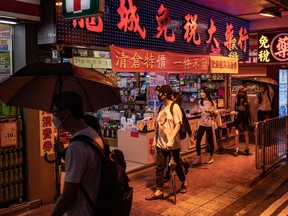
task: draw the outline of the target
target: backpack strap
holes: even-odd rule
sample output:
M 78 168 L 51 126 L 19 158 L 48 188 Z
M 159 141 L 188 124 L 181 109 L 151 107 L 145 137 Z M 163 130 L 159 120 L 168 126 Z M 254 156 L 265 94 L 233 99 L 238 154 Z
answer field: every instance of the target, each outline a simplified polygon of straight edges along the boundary
M 172 115 L 173 117 L 173 109 L 175 103 L 177 103 L 173 101 L 171 105 L 170 106 L 170 112 Z
M 84 135 L 78 135 L 74 137 L 70 140 L 70 143 L 74 141 L 80 141 L 84 142 L 88 144 L 94 149 L 101 154 L 102 159 L 104 160 L 105 158 L 105 153 L 104 151 L 98 143 L 94 140 L 88 136 Z M 80 186 L 79 184 L 80 190 L 88 203 L 93 212 L 93 215 L 95 215 L 94 204 L 91 198 L 85 189 L 81 182 L 80 181 Z M 104 150 L 106 145 L 104 141 L 103 142 L 103 137 L 101 137 L 102 140 L 104 145 Z M 109 145 L 108 146 L 109 148 Z

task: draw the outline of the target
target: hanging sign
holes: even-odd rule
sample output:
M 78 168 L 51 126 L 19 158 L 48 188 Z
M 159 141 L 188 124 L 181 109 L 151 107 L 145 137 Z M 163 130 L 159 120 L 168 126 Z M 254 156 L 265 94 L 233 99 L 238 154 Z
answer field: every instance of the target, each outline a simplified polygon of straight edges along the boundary
M 135 49 L 119 47 L 114 46 L 110 46 L 110 50 L 112 62 L 112 67 L 113 71 L 118 72 L 171 72 L 208 73 L 209 69 L 209 56 L 201 55 L 195 55 L 179 53 L 170 52 L 162 51 L 157 51 L 141 49 Z
M 210 56 L 210 69 L 211 73 L 229 73 L 238 74 L 238 60 L 237 58 L 233 58 L 221 56 Z
M 66 18 L 72 19 L 73 18 L 92 17 L 92 16 L 103 15 L 104 13 L 104 0 L 63 0 L 63 7 L 62 5 L 63 11 L 63 17 Z
M 74 57 L 74 65 L 78 66 L 79 67 L 89 68 L 102 69 L 111 69 L 111 59 L 98 58 L 80 57 Z

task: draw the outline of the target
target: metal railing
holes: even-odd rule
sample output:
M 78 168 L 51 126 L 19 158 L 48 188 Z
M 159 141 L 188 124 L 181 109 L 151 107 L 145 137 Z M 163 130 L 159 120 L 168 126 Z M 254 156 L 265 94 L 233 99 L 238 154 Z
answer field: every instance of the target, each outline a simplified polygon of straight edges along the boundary
M 271 168 L 280 162 L 286 158 L 287 160 L 287 122 L 288 116 L 284 116 L 282 117 L 278 117 L 259 122 L 256 122 L 255 129 L 255 141 L 256 169 L 262 169 L 262 173 L 264 173 Z

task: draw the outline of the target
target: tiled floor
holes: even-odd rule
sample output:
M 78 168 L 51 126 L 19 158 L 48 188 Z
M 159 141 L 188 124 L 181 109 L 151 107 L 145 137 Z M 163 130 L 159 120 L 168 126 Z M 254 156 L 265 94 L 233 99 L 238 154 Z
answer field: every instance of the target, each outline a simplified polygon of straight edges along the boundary
M 242 154 L 235 158 L 232 154 L 234 146 L 225 146 L 224 151 L 214 155 L 215 162 L 211 164 L 205 164 L 194 167 L 190 167 L 189 171 L 186 177 L 188 182 L 188 192 L 184 194 L 177 193 L 177 206 L 173 202 L 173 195 L 170 181 L 165 187 L 164 192 L 165 198 L 162 200 L 146 201 L 145 197 L 151 194 L 155 189 L 155 166 L 151 166 L 145 169 L 139 170 L 135 172 L 131 172 L 131 170 L 137 170 L 141 164 L 131 162 L 127 162 L 129 176 L 131 181 L 131 185 L 134 189 L 133 202 L 131 213 L 132 216 L 163 215 L 183 215 L 186 213 L 189 215 L 213 215 L 217 210 L 215 206 L 223 207 L 237 198 L 250 189 L 251 184 L 262 171 L 255 168 L 254 146 L 250 146 L 251 153 L 249 157 Z M 20 215 L 48 215 L 54 205 L 47 205 L 37 209 Z M 195 153 L 190 153 L 184 156 L 190 164 L 196 159 Z M 209 153 L 203 151 L 203 161 L 208 161 Z M 180 182 L 177 182 L 178 188 L 180 187 Z M 193 214 L 188 213 L 193 210 Z M 243 145 L 241 149 L 244 149 L 244 143 Z M 222 188 L 224 184 L 226 187 Z M 216 201 L 214 197 L 218 199 Z

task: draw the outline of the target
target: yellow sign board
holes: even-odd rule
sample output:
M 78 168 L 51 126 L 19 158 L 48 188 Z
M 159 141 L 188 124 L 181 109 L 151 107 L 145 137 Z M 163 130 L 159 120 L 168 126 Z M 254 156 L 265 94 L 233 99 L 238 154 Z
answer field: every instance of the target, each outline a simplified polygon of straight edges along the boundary
M 225 73 L 238 74 L 238 60 L 237 58 L 233 58 L 221 56 L 210 56 L 210 72 L 213 73 Z

